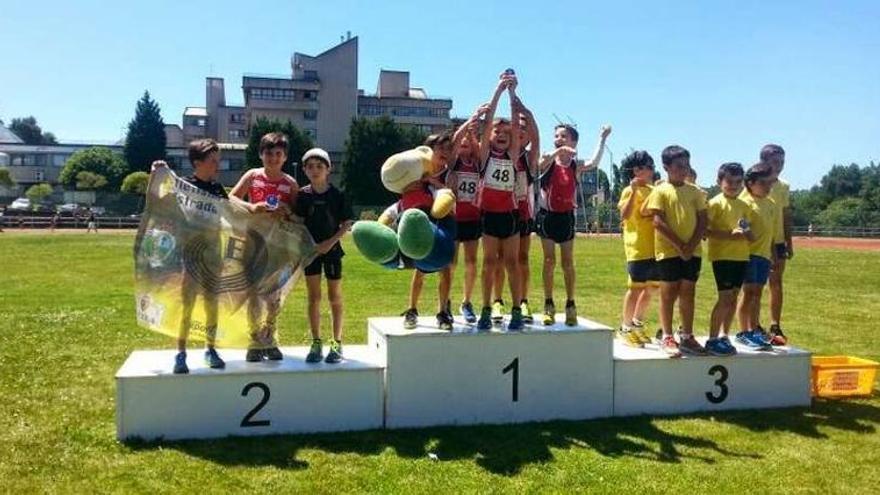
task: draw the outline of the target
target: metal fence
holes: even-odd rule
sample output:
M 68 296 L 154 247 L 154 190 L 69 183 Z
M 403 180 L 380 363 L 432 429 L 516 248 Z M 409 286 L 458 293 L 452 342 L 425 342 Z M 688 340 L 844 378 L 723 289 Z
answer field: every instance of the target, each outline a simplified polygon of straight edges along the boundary
M 52 216 L 2 216 L 0 219 L 0 227 L 7 229 L 13 229 L 17 228 L 26 229 L 49 229 L 53 227 Z M 95 219 L 97 229 L 136 229 L 140 222 L 139 218 L 127 217 L 108 217 L 100 216 Z M 88 225 L 88 218 L 78 217 L 60 217 L 55 223 L 54 227 L 58 229 L 86 229 Z

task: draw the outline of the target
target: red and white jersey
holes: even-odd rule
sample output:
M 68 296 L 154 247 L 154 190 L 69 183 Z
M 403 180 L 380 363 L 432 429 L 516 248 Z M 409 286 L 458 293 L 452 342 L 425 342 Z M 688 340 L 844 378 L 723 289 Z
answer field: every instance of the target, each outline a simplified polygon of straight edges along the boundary
M 520 220 L 530 220 L 533 216 L 533 194 L 532 181 L 527 157 L 527 153 L 524 152 L 520 157 L 515 166 L 516 170 L 515 197 Z
M 430 213 L 434 200 L 434 195 L 431 189 L 427 183 L 421 183 L 421 187 L 411 191 L 403 192 L 399 201 L 401 212 L 413 208 L 417 208 Z
M 466 161 L 459 159 L 449 173 L 449 184 L 454 186 L 454 191 L 456 198 L 456 220 L 462 222 L 478 221 L 480 218 L 480 209 L 477 203 L 480 181 L 479 165 L 476 162 Z
M 573 159 L 568 165 L 561 165 L 555 162 L 546 170 L 540 179 L 540 207 L 552 212 L 570 212 L 576 208 L 577 180 L 577 162 Z
M 506 152 L 502 154 L 491 152 L 482 173 L 478 194 L 478 203 L 482 211 L 502 213 L 518 210 L 515 194 L 516 172 L 514 163 Z
M 291 204 L 297 193 L 299 188 L 295 179 L 287 174 L 282 174 L 281 178 L 273 179 L 269 179 L 263 168 L 252 171 L 250 185 L 248 191 L 248 199 L 250 203 L 255 203 L 264 202 L 271 203 L 276 200 L 279 203 Z

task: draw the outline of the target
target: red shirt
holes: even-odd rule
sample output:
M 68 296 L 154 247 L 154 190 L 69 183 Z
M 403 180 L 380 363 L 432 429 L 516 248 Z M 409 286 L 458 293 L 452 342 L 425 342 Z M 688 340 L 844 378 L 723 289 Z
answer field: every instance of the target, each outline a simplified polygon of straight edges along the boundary
M 270 197 L 272 197 L 280 203 L 292 204 L 292 201 L 299 189 L 295 179 L 286 174 L 282 174 L 280 178 L 273 180 L 269 179 L 262 169 L 256 169 L 251 175 L 250 185 L 248 191 L 248 198 L 249 202 L 254 203 L 265 202 L 270 203 Z
M 458 160 L 450 173 L 452 175 L 451 179 L 454 183 L 456 188 L 455 192 L 456 198 L 456 220 L 460 222 L 471 222 L 480 220 L 480 209 L 477 203 L 477 199 L 480 182 L 479 166 L 475 163 Z
M 491 152 L 481 176 L 478 198 L 478 203 L 482 211 L 501 213 L 511 212 L 517 210 L 517 204 L 515 196 L 515 186 L 516 176 L 514 163 L 506 152 L 500 154 Z
M 421 209 L 427 212 L 431 210 L 434 200 L 427 183 L 423 183 L 423 187 L 412 191 L 405 192 L 401 195 L 400 202 L 400 208 L 401 212 L 409 209 L 416 208 Z
M 515 194 L 520 220 L 527 221 L 532 218 L 532 203 L 531 184 L 527 156 L 524 152 L 520 157 L 516 164 L 516 173 Z
M 576 169 L 577 165 L 574 160 L 568 165 L 561 165 L 555 162 L 546 173 L 550 175 L 542 181 L 541 194 L 541 207 L 552 212 L 568 212 L 573 211 L 576 207 L 576 194 L 577 190 Z

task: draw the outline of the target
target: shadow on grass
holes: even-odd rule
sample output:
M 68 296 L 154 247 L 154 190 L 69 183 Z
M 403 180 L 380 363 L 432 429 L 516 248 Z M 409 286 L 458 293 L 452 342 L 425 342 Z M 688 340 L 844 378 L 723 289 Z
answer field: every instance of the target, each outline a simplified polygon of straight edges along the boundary
M 470 459 L 488 472 L 506 476 L 516 475 L 527 465 L 553 460 L 553 449 L 591 449 L 607 457 L 630 457 L 665 463 L 677 463 L 687 459 L 713 464 L 720 458 L 761 459 L 761 454 L 732 451 L 710 439 L 670 432 L 659 427 L 656 421 L 674 419 L 638 416 L 575 422 L 565 421 L 511 425 L 452 427 L 264 437 L 233 437 L 222 439 L 167 442 L 128 442 L 128 446 L 135 450 L 168 448 L 224 465 L 243 466 L 270 466 L 283 469 L 306 469 L 309 463 L 296 458 L 300 450 L 316 450 L 334 454 L 378 455 L 389 450 L 404 459 L 425 460 L 432 454 L 439 462 Z M 819 429 L 825 427 L 859 433 L 873 433 L 880 424 L 880 408 L 867 403 L 818 400 L 809 408 L 742 411 L 681 416 L 687 419 L 702 419 L 735 425 L 756 432 L 782 431 L 819 439 L 827 437 Z

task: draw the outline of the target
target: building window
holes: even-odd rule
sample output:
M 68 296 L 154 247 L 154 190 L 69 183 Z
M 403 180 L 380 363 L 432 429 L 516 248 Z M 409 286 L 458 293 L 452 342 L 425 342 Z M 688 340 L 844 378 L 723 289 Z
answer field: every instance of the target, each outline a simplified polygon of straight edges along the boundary
M 295 98 L 295 94 L 294 90 L 290 89 L 264 88 L 252 88 L 249 90 L 251 98 L 265 100 L 284 100 L 293 101 Z
M 313 121 L 317 119 L 318 114 L 317 110 L 305 110 L 304 113 L 304 120 L 311 121 Z
M 35 171 L 34 174 L 34 180 L 38 182 L 42 182 L 45 181 L 45 175 L 43 171 Z
M 310 91 L 306 90 L 308 91 L 303 91 L 303 98 L 304 100 L 313 101 L 317 100 L 317 93 L 314 91 Z
M 384 107 L 376 105 L 364 105 L 359 107 L 358 112 L 360 115 L 367 116 L 379 116 L 384 114 Z
M 56 167 L 63 167 L 66 161 L 69 157 L 69 155 L 65 155 L 55 154 L 56 155 L 52 155 L 52 165 Z
M 304 129 L 305 133 L 312 139 L 317 139 L 317 133 L 316 129 L 309 128 L 305 128 L 307 129 Z
M 243 139 L 247 137 L 247 132 L 246 130 L 238 129 L 233 129 L 228 131 L 229 138 L 234 140 L 235 139 Z
M 241 124 L 245 122 L 244 114 L 230 114 L 229 118 L 229 122 L 235 124 Z
M 313 70 L 305 70 L 304 73 L 304 78 L 305 80 L 314 81 L 318 79 L 317 71 Z
M 244 160 L 238 159 L 228 159 L 228 170 L 242 170 L 244 167 Z

